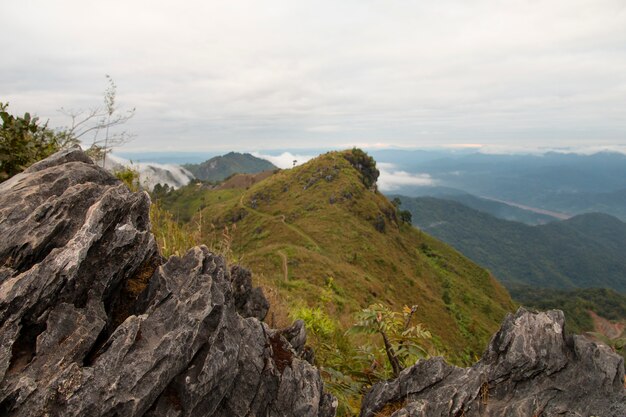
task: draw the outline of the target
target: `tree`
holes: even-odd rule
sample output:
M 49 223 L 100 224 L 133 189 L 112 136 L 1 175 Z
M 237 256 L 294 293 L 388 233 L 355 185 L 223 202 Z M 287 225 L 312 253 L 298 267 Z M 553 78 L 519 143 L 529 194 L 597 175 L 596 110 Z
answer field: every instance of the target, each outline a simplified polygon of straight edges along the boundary
M 343 153 L 344 158 L 349 161 L 352 166 L 358 170 L 361 175 L 361 179 L 366 188 L 375 189 L 377 180 L 380 173 L 376 167 L 376 163 L 374 159 L 361 149 L 355 147 L 351 150 L 345 151 Z
M 135 115 L 135 108 L 124 111 L 118 107 L 116 102 L 117 92 L 117 86 L 110 75 L 105 75 L 108 85 L 104 93 L 104 106 L 95 107 L 84 110 L 68 110 L 64 108 L 60 109 L 61 113 L 69 117 L 71 121 L 70 125 L 65 127 L 61 132 L 65 135 L 79 141 L 83 141 L 91 135 L 91 145 L 87 151 L 94 160 L 102 160 L 103 168 L 106 161 L 106 156 L 113 148 L 129 142 L 134 137 L 126 131 L 112 133 L 111 129 L 123 125 Z
M 50 155 L 59 150 L 70 146 L 76 143 L 70 136 L 48 129 L 47 124 L 39 125 L 39 117 L 32 117 L 28 112 L 22 117 L 17 117 L 7 113 L 8 103 L 0 103 L 0 119 L 2 123 L 0 127 L 0 181 L 3 181 L 15 175 L 34 163 Z
M 417 310 L 417 306 L 404 306 L 402 312 L 396 312 L 380 303 L 371 305 L 357 314 L 357 321 L 350 331 L 368 334 L 378 334 L 382 336 L 385 352 L 392 370 L 393 375 L 396 379 L 410 358 L 426 357 L 427 351 L 420 345 L 420 341 L 431 337 L 430 333 L 422 328 L 421 324 L 411 325 L 412 317 Z
M 410 211 L 406 210 L 399 210 L 398 213 L 401 221 L 408 224 L 412 224 L 412 214 Z

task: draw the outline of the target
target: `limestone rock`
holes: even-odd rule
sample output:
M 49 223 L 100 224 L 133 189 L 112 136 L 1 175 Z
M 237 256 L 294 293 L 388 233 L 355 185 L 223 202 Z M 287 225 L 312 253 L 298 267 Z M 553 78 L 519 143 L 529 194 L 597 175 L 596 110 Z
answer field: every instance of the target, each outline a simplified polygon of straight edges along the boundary
M 253 288 L 251 274 L 248 270 L 239 266 L 233 266 L 231 269 L 231 279 L 237 310 L 240 315 L 245 318 L 250 317 L 254 317 L 260 320 L 264 320 L 269 310 L 269 303 L 262 292 L 261 288 Z
M 626 394 L 624 388 L 624 360 L 607 347 L 589 340 L 582 336 L 569 336 L 564 331 L 564 317 L 561 311 L 534 313 L 521 309 L 516 314 L 507 316 L 501 328 L 493 337 L 482 359 L 470 368 L 460 368 L 447 364 L 441 357 L 420 361 L 414 366 L 403 371 L 396 380 L 376 384 L 366 395 L 362 404 L 361 417 L 371 417 L 384 408 L 394 410 L 392 417 L 463 416 L 505 416 L 509 417 L 552 416 L 587 417 L 591 416 L 626 417 Z
M 93 164 L 78 148 L 56 154 L 0 185 L 0 314 L 0 415 L 28 416 L 334 416 L 336 402 L 324 389 L 318 370 L 299 357 L 285 338 L 257 319 L 267 314 L 267 302 L 260 291 L 253 288 L 246 270 L 230 270 L 223 259 L 203 247 L 195 247 L 182 257 L 172 257 L 162 266 L 150 228 L 148 194 L 131 192 L 107 172 Z

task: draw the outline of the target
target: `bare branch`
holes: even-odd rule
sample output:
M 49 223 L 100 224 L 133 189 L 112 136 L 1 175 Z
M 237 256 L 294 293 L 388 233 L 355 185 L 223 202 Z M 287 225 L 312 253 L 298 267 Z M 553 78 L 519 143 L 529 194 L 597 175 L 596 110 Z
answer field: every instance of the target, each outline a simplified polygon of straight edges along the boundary
M 119 146 L 132 140 L 135 137 L 126 131 L 118 132 L 110 132 L 111 129 L 123 125 L 135 115 L 135 108 L 122 112 L 117 108 L 116 103 L 117 86 L 111 77 L 107 73 L 106 77 L 108 85 L 104 92 L 104 107 L 94 107 L 87 109 L 76 110 L 61 108 L 60 112 L 70 118 L 70 125 L 64 128 L 61 132 L 65 137 L 77 140 L 87 137 L 88 134 L 93 134 L 90 150 L 93 150 L 94 155 L 99 155 L 103 162 L 103 167 L 106 160 L 106 155 L 114 147 Z M 104 132 L 104 136 L 99 138 L 100 132 Z

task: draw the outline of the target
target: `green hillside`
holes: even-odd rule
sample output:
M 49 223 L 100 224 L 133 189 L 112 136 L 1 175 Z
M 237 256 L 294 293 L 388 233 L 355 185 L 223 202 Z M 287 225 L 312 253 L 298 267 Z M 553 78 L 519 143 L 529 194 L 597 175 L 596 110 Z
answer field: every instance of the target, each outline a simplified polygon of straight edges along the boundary
M 455 201 L 473 209 L 490 214 L 495 217 L 500 219 L 519 222 L 530 225 L 545 224 L 557 220 L 557 218 L 517 207 L 501 202 L 475 196 L 471 194 L 465 193 L 459 190 L 447 189 L 443 187 L 422 187 L 423 194 L 418 197 L 432 197 L 442 199 Z M 405 197 L 397 194 L 389 195 L 390 198 Z
M 509 295 L 488 272 L 473 263 L 445 244 L 397 220 L 396 209 L 385 197 L 370 186 L 377 173 L 361 161 L 349 161 L 355 151 L 328 153 L 293 169 L 280 171 L 247 190 L 208 190 L 193 186 L 176 191 L 164 201 L 166 209 L 184 206 L 186 200 L 194 207 L 201 208 L 187 227 L 201 228 L 202 241 L 214 246 L 225 240 L 233 258 L 253 270 L 257 283 L 265 287 L 274 307 L 268 319 L 283 325 L 289 323 L 298 307 L 319 308 L 345 330 L 354 322 L 354 313 L 372 303 L 381 302 L 399 310 L 403 305 L 419 305 L 418 318 L 434 335 L 434 347 L 456 358 L 472 358 L 481 353 L 489 336 L 496 329 L 505 312 L 514 308 Z
M 275 165 L 266 160 L 255 157 L 248 153 L 241 153 L 231 152 L 225 155 L 214 157 L 200 164 L 186 164 L 182 166 L 194 174 L 195 177 L 203 181 L 216 182 L 221 181 L 230 176 L 237 173 L 256 173 L 268 170 L 276 169 Z
M 343 416 L 357 409 L 362 387 L 389 376 L 381 340 L 375 335 L 345 334 L 356 322 L 355 314 L 371 304 L 380 303 L 396 311 L 402 311 L 403 306 L 418 306 L 415 317 L 433 336 L 422 344 L 432 354 L 443 354 L 456 363 L 470 363 L 480 356 L 489 338 L 498 327 L 504 315 L 515 308 L 508 292 L 486 271 L 447 245 L 399 220 L 396 207 L 374 187 L 378 173 L 372 160 L 360 150 L 328 153 L 295 168 L 280 171 L 247 189 L 217 190 L 195 184 L 171 192 L 159 201 L 162 207 L 178 214 L 195 211 L 195 215 L 185 225 L 188 236 L 200 236 L 197 240 L 229 256 L 231 260 L 250 268 L 257 285 L 261 285 L 272 306 L 267 321 L 276 326 L 287 326 L 297 318 L 304 319 L 309 329 L 309 339 L 315 349 L 317 360 L 332 391 L 342 398 Z
M 488 268 L 506 285 L 519 284 L 562 289 L 600 287 L 613 289 L 620 292 L 626 292 L 626 258 L 622 255 L 626 244 L 626 224 L 611 216 L 597 213 L 580 215 L 565 221 L 559 221 L 539 226 L 529 226 L 515 222 L 501 220 L 453 201 L 430 198 L 402 198 L 402 208 L 409 210 L 412 214 L 413 223 L 425 231 L 447 242 L 478 263 Z
M 571 290 L 560 290 L 530 287 L 526 286 L 515 286 L 511 288 L 512 296 L 523 305 L 543 310 L 558 308 L 565 312 L 566 319 L 571 331 L 578 333 L 594 331 L 594 323 L 588 311 L 592 311 L 606 319 L 617 322 L 626 322 L 626 296 L 609 289 L 592 288 Z

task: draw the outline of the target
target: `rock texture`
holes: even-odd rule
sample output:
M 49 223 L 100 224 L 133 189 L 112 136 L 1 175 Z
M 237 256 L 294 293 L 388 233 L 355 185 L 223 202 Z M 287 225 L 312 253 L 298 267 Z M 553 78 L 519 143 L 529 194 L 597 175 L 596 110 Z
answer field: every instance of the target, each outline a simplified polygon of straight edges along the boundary
M 0 415 L 27 416 L 170 416 L 334 416 L 335 400 L 324 391 L 318 370 L 301 358 L 282 333 L 260 322 L 269 307 L 261 292 L 252 288 L 249 273 L 242 269 L 229 269 L 222 258 L 209 252 L 206 247 L 196 247 L 181 258 L 173 257 L 161 266 L 149 221 L 149 197 L 143 193 L 133 193 L 108 173 L 94 165 L 78 148 L 53 155 L 0 185 L 0 363 Z
M 624 360 L 607 347 L 589 340 L 582 336 L 569 336 L 564 331 L 564 317 L 561 311 L 534 313 L 521 309 L 515 314 L 507 317 L 498 333 L 493 337 L 482 359 L 473 367 L 464 369 L 448 365 L 440 357 L 422 361 L 407 369 L 395 380 L 375 385 L 363 400 L 361 417 L 372 417 L 384 409 L 384 414 L 396 417 L 457 416 L 496 416 L 519 417 L 581 416 L 626 417 L 626 400 L 624 386 Z

